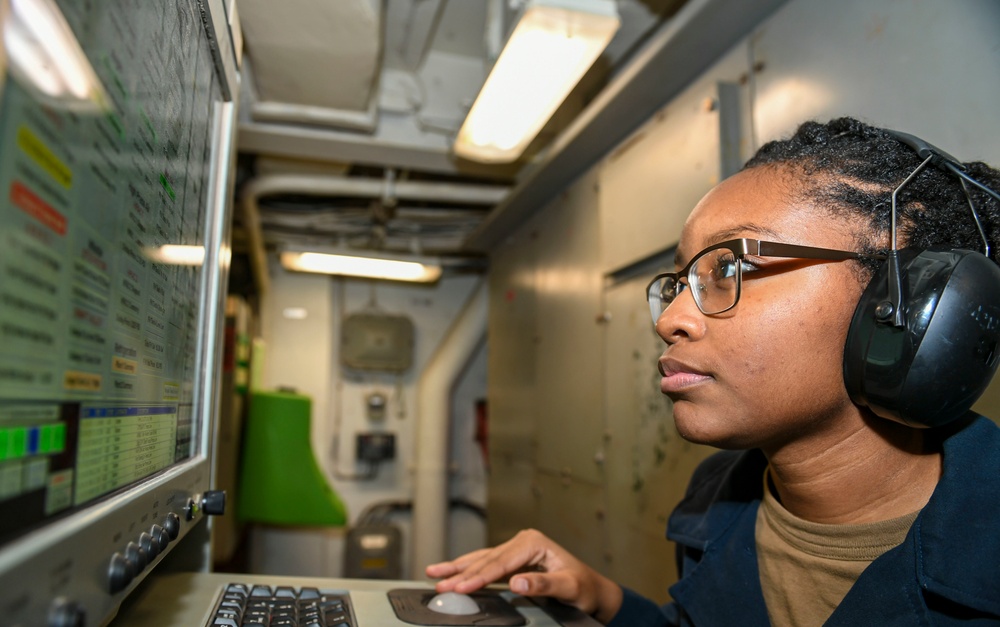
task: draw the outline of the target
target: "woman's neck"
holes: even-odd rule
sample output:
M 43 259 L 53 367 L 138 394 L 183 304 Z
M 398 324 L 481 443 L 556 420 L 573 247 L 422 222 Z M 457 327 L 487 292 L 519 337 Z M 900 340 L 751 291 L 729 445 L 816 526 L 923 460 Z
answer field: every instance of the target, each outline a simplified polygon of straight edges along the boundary
M 856 524 L 896 518 L 921 509 L 929 499 L 941 474 L 941 454 L 937 447 L 929 446 L 925 438 L 926 432 L 872 416 L 861 419 L 844 433 L 807 438 L 768 454 L 771 477 L 779 499 L 786 510 L 799 517 L 814 522 L 832 524 Z

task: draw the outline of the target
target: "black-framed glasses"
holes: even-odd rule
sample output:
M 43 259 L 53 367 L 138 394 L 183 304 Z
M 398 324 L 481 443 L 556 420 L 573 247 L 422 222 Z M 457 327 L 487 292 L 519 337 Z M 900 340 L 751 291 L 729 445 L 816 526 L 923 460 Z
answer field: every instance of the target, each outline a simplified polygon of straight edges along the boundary
M 737 304 L 741 293 L 744 258 L 750 256 L 829 260 L 834 261 L 864 258 L 884 259 L 885 255 L 870 255 L 862 253 L 741 238 L 726 241 L 710 246 L 701 251 L 679 272 L 668 272 L 657 275 L 647 286 L 647 297 L 654 325 L 666 308 L 688 287 L 692 288 L 692 296 L 700 311 L 706 315 L 720 314 L 731 309 Z

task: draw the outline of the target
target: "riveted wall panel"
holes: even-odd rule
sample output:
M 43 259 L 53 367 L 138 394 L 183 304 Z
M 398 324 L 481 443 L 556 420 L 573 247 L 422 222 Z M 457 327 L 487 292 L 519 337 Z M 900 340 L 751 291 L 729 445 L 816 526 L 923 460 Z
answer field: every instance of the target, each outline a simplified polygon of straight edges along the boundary
M 587 174 L 546 209 L 538 228 L 536 287 L 538 291 L 537 395 L 538 421 L 538 467 L 552 472 L 568 474 L 586 481 L 599 482 L 601 478 L 594 460 L 603 429 L 601 373 L 603 369 L 603 328 L 598 318 L 601 314 L 600 240 L 597 217 L 598 199 L 594 176 Z
M 488 380 L 489 446 L 490 468 L 488 478 L 488 540 L 491 545 L 503 542 L 520 529 L 538 525 L 531 488 L 536 473 L 537 425 L 539 418 L 537 402 L 537 303 L 539 296 L 535 284 L 538 239 L 534 224 L 528 224 L 497 249 L 491 259 L 490 288 Z
M 608 537 L 606 519 L 605 493 L 602 487 L 567 476 L 541 471 L 536 480 L 538 506 L 540 514 L 540 529 L 561 545 L 568 548 L 577 558 L 603 573 L 607 573 L 614 558 L 608 549 Z
M 707 73 L 666 106 L 606 158 L 599 169 L 601 208 L 600 214 L 603 252 L 602 268 L 606 271 L 614 271 L 677 243 L 684 220 L 701 197 L 722 178 L 720 134 L 720 122 L 747 122 L 749 114 L 746 90 L 739 90 L 741 97 L 735 102 L 719 99 L 719 84 L 739 85 L 748 81 L 748 56 L 746 44 L 739 44 Z M 725 147 L 737 155 L 737 161 L 746 156 L 747 144 Z M 720 111 L 722 105 L 736 110 Z

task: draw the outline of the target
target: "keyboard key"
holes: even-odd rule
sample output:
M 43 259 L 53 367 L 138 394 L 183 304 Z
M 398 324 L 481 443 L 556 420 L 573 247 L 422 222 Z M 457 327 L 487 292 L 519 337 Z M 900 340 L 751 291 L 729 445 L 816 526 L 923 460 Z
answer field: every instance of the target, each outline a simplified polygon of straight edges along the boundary
M 240 594 L 244 597 L 249 596 L 249 589 L 247 585 L 243 584 L 236 583 L 232 583 L 227 586 L 226 590 L 226 594 Z
M 250 592 L 251 597 L 269 597 L 273 596 L 272 592 L 269 586 L 259 585 L 254 585 Z
M 270 618 L 270 613 L 265 611 L 255 610 L 247 610 L 242 617 L 242 622 L 254 621 L 263 622 L 266 624 Z
M 232 600 L 228 600 L 224 599 L 220 604 L 220 610 L 224 609 L 242 613 L 244 607 L 244 603 L 239 602 Z

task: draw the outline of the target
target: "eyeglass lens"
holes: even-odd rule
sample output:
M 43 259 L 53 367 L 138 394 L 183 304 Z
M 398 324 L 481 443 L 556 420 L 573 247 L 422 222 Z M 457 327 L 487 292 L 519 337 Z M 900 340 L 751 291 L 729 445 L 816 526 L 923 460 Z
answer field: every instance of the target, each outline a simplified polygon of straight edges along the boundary
M 708 315 L 722 312 L 734 306 L 739 292 L 739 280 L 738 263 L 733 251 L 723 248 L 708 251 L 699 257 L 691 264 L 687 277 L 688 283 L 697 306 L 704 314 Z M 651 315 L 655 324 L 662 313 L 685 288 L 674 276 L 666 276 L 654 281 L 649 288 L 648 297 Z

